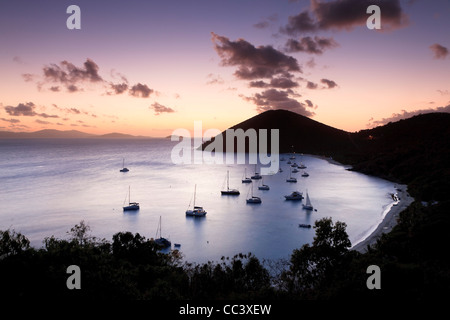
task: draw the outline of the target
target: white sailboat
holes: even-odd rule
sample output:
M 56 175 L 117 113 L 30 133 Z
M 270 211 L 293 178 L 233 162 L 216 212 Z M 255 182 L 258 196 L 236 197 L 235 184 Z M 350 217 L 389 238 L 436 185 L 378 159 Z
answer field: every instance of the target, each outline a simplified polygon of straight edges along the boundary
M 264 178 L 262 178 L 261 182 L 261 186 L 258 186 L 258 189 L 261 190 L 270 190 L 270 187 L 268 185 L 264 184 Z
M 306 202 L 307 203 L 303 204 L 303 208 L 306 210 L 313 210 L 313 207 L 309 197 L 308 192 L 306 192 Z
M 131 197 L 130 188 L 129 186 L 129 191 L 128 195 L 129 199 L 128 203 L 129 202 L 128 206 L 124 206 L 123 209 L 123 211 L 128 211 L 139 210 L 140 208 L 139 203 L 135 202 L 131 202 Z
M 246 202 L 252 204 L 258 204 L 262 203 L 262 201 L 260 197 L 257 197 L 253 195 L 253 184 L 251 187 L 251 197 L 246 199 Z
M 193 208 L 191 211 L 189 208 L 186 212 L 186 216 L 202 217 L 206 215 L 208 213 L 202 208 L 204 207 L 197 206 L 195 205 L 196 197 L 196 186 L 195 184 L 194 193 L 194 199 Z
M 123 168 L 119 170 L 121 171 L 119 172 L 127 172 L 130 170 L 124 166 L 124 157 L 123 159 Z
M 162 248 L 166 248 L 171 246 L 171 242 L 168 239 L 164 238 L 161 236 L 162 232 L 161 229 L 162 231 L 161 225 L 162 227 L 161 220 L 161 215 L 160 218 L 158 227 L 154 242 L 160 247 Z M 158 233 L 159 231 L 159 238 L 157 238 L 158 234 Z
M 246 167 L 244 170 L 244 175 L 242 181 L 242 183 L 252 183 L 252 181 L 250 177 L 249 179 L 246 175 Z
M 291 182 L 296 183 L 297 181 L 298 180 L 294 177 L 292 177 L 292 169 L 291 169 L 289 178 L 285 180 L 287 181 L 285 182 Z
M 240 194 L 239 190 L 235 189 L 230 189 L 229 186 L 229 171 L 227 171 L 227 178 L 226 176 L 227 182 L 227 190 L 222 190 L 221 193 L 223 195 L 238 195 Z
M 256 169 L 257 169 L 256 163 L 255 165 L 255 173 L 252 177 L 251 175 L 251 179 L 253 179 L 257 180 L 262 179 L 262 176 L 258 173 Z

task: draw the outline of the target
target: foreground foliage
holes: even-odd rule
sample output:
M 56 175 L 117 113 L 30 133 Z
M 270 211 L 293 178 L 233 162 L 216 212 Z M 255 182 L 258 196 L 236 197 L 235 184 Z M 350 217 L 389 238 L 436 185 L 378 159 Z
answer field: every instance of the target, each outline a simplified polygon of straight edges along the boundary
M 316 235 L 312 244 L 306 244 L 293 252 L 289 261 L 260 261 L 251 254 L 240 254 L 230 258 L 223 257 L 220 262 L 193 264 L 183 262 L 177 250 L 168 255 L 160 253 L 155 243 L 137 233 L 119 232 L 113 236 L 112 242 L 90 236 L 89 227 L 83 221 L 70 230 L 68 239 L 46 238 L 42 249 L 31 248 L 27 239 L 21 234 L 10 230 L 0 231 L 0 278 L 2 296 L 8 298 L 26 297 L 31 298 L 138 299 L 192 299 L 196 300 L 237 299 L 377 299 L 405 298 L 417 300 L 431 298 L 438 298 L 441 291 L 450 287 L 449 263 L 440 257 L 448 246 L 444 228 L 449 225 L 450 203 L 442 203 L 431 206 L 423 206 L 418 202 L 402 214 L 399 225 L 389 234 L 384 236 L 375 247 L 363 254 L 351 250 L 345 223 L 326 218 L 316 221 L 315 225 Z M 366 270 L 370 264 L 377 264 L 382 269 L 382 290 L 368 290 L 366 286 L 367 275 Z M 66 287 L 67 267 L 74 264 L 81 268 L 81 290 L 70 290 Z

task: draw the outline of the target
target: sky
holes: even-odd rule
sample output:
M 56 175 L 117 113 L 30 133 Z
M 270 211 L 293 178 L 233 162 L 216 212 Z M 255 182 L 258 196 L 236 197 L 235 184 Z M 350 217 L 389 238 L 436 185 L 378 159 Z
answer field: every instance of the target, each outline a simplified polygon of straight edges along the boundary
M 293 111 L 334 127 L 353 132 L 422 113 L 435 111 L 450 112 L 450 0 L 429 1 L 421 0 L 216 0 L 117 1 L 53 0 L 31 1 L 0 1 L 0 131 L 35 131 L 44 129 L 75 130 L 97 134 L 114 132 L 159 137 L 170 135 L 175 129 L 184 128 L 193 131 L 194 121 L 202 121 L 202 128 L 222 130 L 267 110 L 282 109 Z M 367 22 L 374 12 L 366 13 L 367 7 L 374 4 L 380 8 L 380 29 L 368 29 Z M 80 8 L 79 20 L 73 11 L 66 12 L 71 4 Z M 79 23 L 80 29 L 69 29 L 68 25 Z

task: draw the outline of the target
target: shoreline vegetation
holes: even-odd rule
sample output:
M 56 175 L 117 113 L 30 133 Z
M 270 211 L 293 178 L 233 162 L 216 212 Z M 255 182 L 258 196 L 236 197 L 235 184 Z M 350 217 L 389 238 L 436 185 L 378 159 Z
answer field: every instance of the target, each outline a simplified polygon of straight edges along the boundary
M 389 210 L 377 228 L 364 240 L 351 249 L 345 223 L 327 218 L 316 221 L 314 242 L 294 250 L 288 261 L 261 261 L 251 254 L 240 254 L 231 258 L 223 257 L 220 262 L 197 264 L 184 263 L 177 251 L 167 254 L 160 254 L 153 241 L 129 232 L 120 232 L 114 235 L 112 242 L 90 236 L 89 227 L 81 223 L 72 228 L 67 239 L 46 238 L 42 249 L 31 248 L 25 236 L 12 230 L 0 231 L 0 282 L 2 286 L 1 296 L 9 299 L 20 297 L 34 298 L 135 299 L 190 300 L 245 299 L 290 300 L 310 299 L 342 300 L 349 301 L 400 300 L 416 301 L 445 299 L 450 283 L 450 263 L 446 257 L 450 241 L 447 235 L 450 225 L 450 172 L 448 168 L 450 161 L 450 115 L 441 113 L 420 115 L 383 126 L 350 134 L 285 111 L 267 112 L 233 127 L 269 128 L 278 126 L 290 128 L 279 137 L 285 146 L 280 146 L 280 153 L 291 152 L 293 144 L 289 137 L 298 137 L 297 129 L 306 130 L 307 145 L 295 147 L 306 154 L 326 155 L 330 160 L 349 165 L 353 170 L 395 182 L 399 189 L 400 202 Z M 78 265 L 82 271 L 82 290 L 68 290 L 65 284 L 68 276 L 66 270 L 69 265 Z M 367 268 L 375 264 L 381 271 L 381 290 L 369 290 Z M 331 133 L 326 140 L 313 133 Z

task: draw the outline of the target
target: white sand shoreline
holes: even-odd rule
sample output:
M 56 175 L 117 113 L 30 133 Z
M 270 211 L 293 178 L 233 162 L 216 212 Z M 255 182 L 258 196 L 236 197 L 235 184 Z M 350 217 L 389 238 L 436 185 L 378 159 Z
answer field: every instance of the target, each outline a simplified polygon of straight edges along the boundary
M 363 253 L 367 251 L 367 246 L 372 246 L 376 244 L 377 240 L 381 238 L 382 234 L 390 232 L 397 224 L 397 220 L 399 216 L 400 212 L 406 209 L 414 200 L 407 192 L 407 185 L 401 184 L 396 184 L 397 191 L 397 195 L 400 200 L 397 204 L 398 205 L 388 204 L 392 207 L 388 211 L 384 216 L 382 220 L 374 230 L 366 237 L 358 241 L 352 245 L 351 250 L 355 250 L 359 252 Z M 325 160 L 332 164 L 341 166 L 347 169 L 352 168 L 352 166 L 343 164 L 329 157 L 313 155 L 308 155 Z
M 395 226 L 400 213 L 408 207 L 414 200 L 407 192 L 407 185 L 397 185 L 396 188 L 398 189 L 397 194 L 400 200 L 397 205 L 392 205 L 390 210 L 386 214 L 383 219 L 373 232 L 369 236 L 353 245 L 351 249 L 363 253 L 367 251 L 367 246 L 372 246 L 376 244 L 377 240 L 381 238 L 382 234 L 390 232 Z

